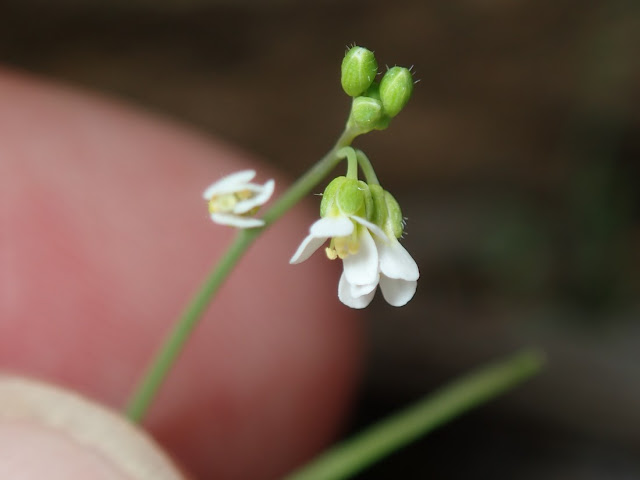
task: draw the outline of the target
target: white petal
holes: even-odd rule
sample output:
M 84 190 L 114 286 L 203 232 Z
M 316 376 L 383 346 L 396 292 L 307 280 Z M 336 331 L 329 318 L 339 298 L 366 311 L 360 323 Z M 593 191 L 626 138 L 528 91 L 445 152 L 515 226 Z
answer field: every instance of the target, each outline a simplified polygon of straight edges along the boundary
M 312 235 L 308 235 L 303 241 L 298 248 L 290 260 L 289 264 L 297 264 L 302 262 L 309 258 L 327 239 L 327 237 L 315 237 Z
M 269 180 L 263 185 L 265 186 L 249 184 L 258 188 L 249 188 L 257 193 L 255 196 L 246 200 L 241 201 L 236 204 L 234 208 L 234 213 L 239 214 L 245 213 L 258 206 L 262 205 L 267 202 L 273 193 L 275 185 L 275 180 Z
M 369 305 L 375 294 L 375 289 L 368 294 L 356 297 L 351 294 L 351 286 L 347 280 L 344 271 L 338 284 L 338 297 L 343 304 L 355 309 L 362 309 Z
M 394 279 L 386 277 L 383 274 L 380 279 L 380 286 L 385 300 L 391 305 L 397 307 L 403 306 L 411 300 L 415 293 L 417 286 L 417 281 L 407 281 L 399 279 Z
M 369 285 L 376 282 L 378 274 L 378 255 L 376 245 L 368 230 L 364 229 L 359 237 L 360 245 L 357 253 L 349 255 L 343 259 L 344 271 L 346 279 L 349 283 L 359 285 Z
M 352 215 L 348 217 L 364 226 L 372 233 L 378 237 L 382 240 L 387 240 L 388 238 L 384 231 L 381 228 L 374 224 L 361 217 L 356 216 Z
M 379 277 L 377 277 L 375 282 L 370 284 L 364 285 L 360 285 L 350 284 L 350 292 L 353 297 L 358 297 L 369 294 L 374 291 L 378 285 Z
M 409 281 L 416 281 L 419 277 L 419 272 L 417 264 L 411 256 L 398 241 L 394 239 L 389 243 L 382 244 L 382 242 L 377 242 L 380 258 L 380 271 L 387 277 Z
M 326 217 L 314 222 L 310 228 L 310 235 L 321 238 L 340 237 L 349 235 L 353 232 L 354 228 L 353 222 L 346 217 Z
M 210 185 L 203 194 L 203 198 L 207 200 L 212 198 L 212 196 L 233 192 L 244 189 L 241 187 L 255 177 L 256 173 L 254 170 L 244 170 L 242 171 L 236 172 L 226 176 Z
M 240 228 L 249 228 L 260 227 L 264 225 L 264 221 L 260 219 L 253 218 L 241 217 L 235 215 L 223 213 L 212 213 L 211 218 L 214 222 L 223 225 L 232 226 Z

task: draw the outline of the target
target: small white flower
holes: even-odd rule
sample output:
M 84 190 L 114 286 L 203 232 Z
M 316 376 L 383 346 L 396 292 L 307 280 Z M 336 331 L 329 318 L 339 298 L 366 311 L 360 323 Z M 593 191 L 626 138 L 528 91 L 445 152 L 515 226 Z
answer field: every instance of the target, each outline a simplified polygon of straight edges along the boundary
M 338 293 L 340 300 L 345 304 L 354 308 L 364 308 L 372 301 L 376 288 L 379 283 L 383 296 L 390 305 L 398 307 L 403 306 L 411 300 L 415 293 L 419 276 L 419 271 L 416 263 L 411 256 L 393 235 L 388 235 L 383 238 L 379 237 L 374 238 L 378 253 L 378 275 L 375 282 L 367 284 L 350 282 L 347 276 L 343 273 L 340 279 Z
M 264 225 L 264 220 L 249 217 L 255 214 L 260 206 L 266 203 L 274 192 L 275 183 L 273 179 L 269 180 L 263 185 L 249 182 L 256 176 L 255 170 L 244 170 L 226 176 L 210 185 L 203 194 L 203 198 L 208 201 L 208 207 L 211 218 L 215 223 L 242 228 L 260 227 Z
M 416 290 L 419 274 L 417 264 L 393 235 L 388 235 L 378 226 L 360 217 L 353 215 L 324 217 L 312 224 L 309 235 L 305 238 L 289 262 L 295 264 L 303 262 L 331 237 L 332 241 L 325 252 L 330 259 L 342 258 L 344 270 L 340 279 L 338 290 L 339 299 L 347 306 L 358 309 L 365 308 L 371 301 L 379 284 L 386 302 L 394 306 L 403 306 L 412 298 Z

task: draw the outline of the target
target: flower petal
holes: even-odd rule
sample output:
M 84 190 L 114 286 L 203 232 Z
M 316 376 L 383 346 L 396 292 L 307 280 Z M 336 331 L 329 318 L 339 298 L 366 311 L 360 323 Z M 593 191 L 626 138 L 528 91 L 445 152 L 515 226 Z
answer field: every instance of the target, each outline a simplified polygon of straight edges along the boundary
M 233 226 L 239 228 L 250 228 L 261 227 L 264 225 L 264 221 L 260 219 L 243 217 L 238 216 L 230 214 L 222 213 L 212 213 L 211 218 L 214 222 L 222 225 Z
M 251 188 L 251 190 L 255 191 L 256 195 L 249 199 L 238 202 L 234 208 L 234 213 L 239 214 L 245 213 L 258 206 L 262 205 L 268 201 L 274 191 L 275 185 L 275 181 L 271 179 L 264 184 L 264 186 L 251 184 L 251 185 L 259 188 Z
M 393 239 L 390 243 L 386 243 L 378 242 L 377 245 L 379 250 L 380 260 L 380 270 L 382 274 L 395 279 L 401 279 L 407 281 L 416 281 L 419 277 L 419 272 L 417 264 L 411 256 L 401 244 L 397 240 Z
M 348 255 L 343 259 L 344 271 L 347 280 L 350 284 L 363 285 L 369 285 L 376 282 L 378 274 L 378 254 L 375 242 L 367 229 L 362 229 L 362 232 L 359 236 L 360 245 L 357 253 Z
M 310 228 L 310 234 L 315 237 L 321 237 L 325 238 L 346 236 L 351 234 L 354 229 L 354 224 L 349 218 L 343 216 L 339 217 L 328 217 L 322 218 L 312 224 Z
M 209 200 L 215 195 L 217 195 L 234 192 L 242 189 L 244 184 L 245 184 L 255 177 L 256 173 L 255 170 L 244 170 L 242 171 L 236 172 L 226 176 L 215 182 L 208 187 L 203 194 L 203 198 Z
M 389 278 L 383 275 L 380 277 L 380 287 L 385 300 L 391 305 L 397 307 L 403 306 L 409 302 L 415 294 L 417 286 L 417 281 L 407 281 L 400 279 Z
M 300 245 L 297 250 L 292 257 L 289 262 L 291 264 L 297 264 L 302 262 L 309 258 L 327 239 L 327 237 L 315 237 L 312 235 L 308 235 L 303 241 Z
M 364 226 L 372 233 L 378 237 L 382 240 L 386 240 L 389 238 L 382 229 L 376 225 L 361 217 L 353 215 L 348 217 L 355 221 Z
M 352 297 L 358 297 L 369 294 L 374 291 L 378 285 L 379 277 L 377 277 L 375 282 L 370 284 L 364 285 L 360 285 L 350 284 L 351 289 L 350 290 Z
M 347 280 L 344 271 L 340 279 L 338 287 L 338 297 L 343 304 L 355 309 L 362 309 L 369 305 L 375 294 L 375 287 L 369 294 L 358 296 L 353 296 L 351 290 L 351 286 Z

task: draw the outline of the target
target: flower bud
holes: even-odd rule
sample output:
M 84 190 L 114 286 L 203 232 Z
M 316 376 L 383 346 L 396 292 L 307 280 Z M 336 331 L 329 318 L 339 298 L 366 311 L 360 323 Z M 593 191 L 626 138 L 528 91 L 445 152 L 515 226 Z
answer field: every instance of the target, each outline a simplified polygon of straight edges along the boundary
M 351 115 L 351 119 L 359 129 L 364 132 L 368 132 L 374 129 L 378 128 L 385 115 L 384 114 L 382 103 L 378 100 L 368 97 L 358 97 L 353 100 Z
M 341 81 L 343 89 L 349 96 L 356 97 L 360 95 L 369 88 L 376 76 L 378 67 L 374 54 L 369 50 L 363 47 L 354 46 L 346 54 L 343 60 L 341 68 Z
M 383 77 L 380 83 L 380 96 L 384 111 L 389 117 L 393 117 L 397 115 L 407 103 L 411 96 L 413 89 L 413 79 L 410 71 L 406 68 L 395 66 L 388 70 Z
M 364 92 L 363 96 L 372 98 L 378 100 L 380 100 L 380 93 L 379 91 L 380 87 L 380 83 L 375 81 L 374 81 L 368 89 Z

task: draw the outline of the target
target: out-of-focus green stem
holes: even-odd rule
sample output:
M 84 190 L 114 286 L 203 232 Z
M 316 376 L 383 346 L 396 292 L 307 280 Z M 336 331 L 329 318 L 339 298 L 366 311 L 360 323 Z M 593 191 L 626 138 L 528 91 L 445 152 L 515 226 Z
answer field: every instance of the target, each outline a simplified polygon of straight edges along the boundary
M 544 362 L 544 356 L 539 351 L 525 351 L 503 361 L 484 367 L 457 380 L 448 386 L 426 397 L 414 405 L 383 420 L 359 434 L 330 449 L 315 460 L 285 478 L 285 480 L 339 480 L 348 478 L 373 464 L 386 456 L 463 413 L 496 397 L 532 376 L 540 370 Z
M 380 185 L 380 184 L 370 161 L 366 155 L 360 150 L 356 150 L 356 154 L 358 162 L 364 174 L 368 184 L 373 185 Z

